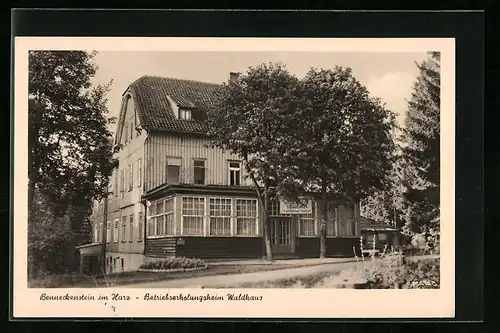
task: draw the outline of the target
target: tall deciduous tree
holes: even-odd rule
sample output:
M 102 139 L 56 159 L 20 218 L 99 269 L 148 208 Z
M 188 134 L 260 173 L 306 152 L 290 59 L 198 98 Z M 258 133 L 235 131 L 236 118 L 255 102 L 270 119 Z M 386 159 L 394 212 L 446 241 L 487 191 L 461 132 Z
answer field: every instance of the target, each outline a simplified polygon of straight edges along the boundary
M 428 59 L 417 65 L 420 72 L 414 85 L 413 92 L 408 104 L 408 110 L 402 137 L 403 145 L 404 173 L 402 177 L 402 182 L 406 189 L 404 196 L 406 204 L 405 215 L 406 222 L 404 229 L 407 234 L 420 233 L 430 229 L 439 230 L 440 179 L 440 52 L 430 52 Z
M 95 54 L 81 51 L 30 51 L 29 56 L 29 181 L 29 200 L 33 198 L 35 188 L 39 188 L 55 202 L 65 202 L 82 193 L 90 198 L 98 196 L 106 189 L 107 181 L 112 169 L 111 133 L 107 126 L 113 119 L 107 119 L 106 95 L 111 84 L 91 87 L 91 81 L 98 67 L 92 62 Z
M 294 133 L 290 126 L 297 101 L 299 80 L 289 73 L 284 65 L 277 63 L 270 63 L 248 68 L 247 73 L 241 75 L 237 81 L 224 85 L 215 107 L 207 113 L 210 126 L 210 134 L 214 139 L 213 144 L 238 155 L 242 158 L 244 166 L 254 185 L 262 210 L 262 216 L 264 223 L 264 235 L 267 259 L 273 259 L 270 235 L 270 222 L 268 216 L 270 198 L 283 188 L 282 183 L 279 178 L 286 171 L 283 167 L 283 154 L 290 145 Z
M 107 127 L 115 119 L 107 117 L 106 95 L 111 84 L 92 86 L 91 79 L 96 75 L 97 67 L 92 59 L 97 54 L 80 51 L 29 51 L 29 129 L 28 133 L 29 163 L 28 173 L 29 183 L 28 203 L 31 207 L 36 191 L 43 197 L 44 203 L 56 219 L 65 217 L 71 231 L 75 236 L 66 245 L 71 252 L 73 244 L 84 241 L 88 235 L 78 235 L 90 213 L 92 199 L 102 197 L 107 189 L 107 183 L 113 167 L 111 133 Z M 29 223 L 33 226 L 39 222 L 35 215 L 29 215 Z
M 321 192 L 320 257 L 326 256 L 327 197 L 332 194 L 342 195 L 356 202 L 378 189 L 384 189 L 386 174 L 391 170 L 394 141 L 391 134 L 395 124 L 395 115 L 384 107 L 378 99 L 371 98 L 366 88 L 359 83 L 353 75 L 351 69 L 336 66 L 333 70 L 311 69 L 302 81 L 302 102 L 296 114 L 301 121 L 303 146 L 297 152 L 295 160 L 300 164 L 310 189 Z

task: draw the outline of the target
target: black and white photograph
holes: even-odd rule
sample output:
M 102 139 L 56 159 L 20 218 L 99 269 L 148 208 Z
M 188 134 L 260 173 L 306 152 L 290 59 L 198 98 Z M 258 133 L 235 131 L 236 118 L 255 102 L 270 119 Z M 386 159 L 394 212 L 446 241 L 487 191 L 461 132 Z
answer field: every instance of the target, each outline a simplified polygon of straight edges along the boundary
M 261 290 L 363 290 L 442 289 L 442 230 L 453 231 L 453 215 L 443 219 L 443 205 L 442 68 L 447 60 L 435 42 L 417 47 L 369 50 L 361 47 L 330 49 L 232 49 L 230 40 L 222 50 L 116 47 L 108 47 L 107 41 L 76 47 L 36 47 L 27 49 L 26 88 L 27 125 L 26 242 L 26 287 L 30 290 L 46 290 L 40 300 L 59 288 L 70 294 L 77 289 L 85 294 L 97 290 L 123 295 L 142 289 L 140 300 L 165 300 L 171 297 L 205 297 L 207 291 L 225 290 L 219 297 L 258 301 Z M 451 104 L 447 118 L 454 117 Z M 353 46 L 366 43 L 353 40 Z

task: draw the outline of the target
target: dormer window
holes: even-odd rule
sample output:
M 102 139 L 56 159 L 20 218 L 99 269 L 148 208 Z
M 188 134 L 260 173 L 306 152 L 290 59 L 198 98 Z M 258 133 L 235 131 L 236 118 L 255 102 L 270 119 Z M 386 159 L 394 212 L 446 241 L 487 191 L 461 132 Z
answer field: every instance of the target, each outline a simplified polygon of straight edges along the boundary
M 179 118 L 182 119 L 187 120 L 191 120 L 192 118 L 191 110 L 184 109 L 180 109 L 179 112 Z

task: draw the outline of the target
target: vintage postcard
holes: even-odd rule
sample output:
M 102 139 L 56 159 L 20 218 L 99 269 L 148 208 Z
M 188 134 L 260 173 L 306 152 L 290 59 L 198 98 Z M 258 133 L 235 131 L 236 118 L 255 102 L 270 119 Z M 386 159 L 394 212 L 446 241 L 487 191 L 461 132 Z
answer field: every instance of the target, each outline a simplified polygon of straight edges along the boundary
M 13 317 L 262 318 L 448 318 L 454 317 L 455 207 L 455 43 L 454 39 L 385 38 L 381 39 L 177 38 L 117 38 L 15 37 L 14 166 Z

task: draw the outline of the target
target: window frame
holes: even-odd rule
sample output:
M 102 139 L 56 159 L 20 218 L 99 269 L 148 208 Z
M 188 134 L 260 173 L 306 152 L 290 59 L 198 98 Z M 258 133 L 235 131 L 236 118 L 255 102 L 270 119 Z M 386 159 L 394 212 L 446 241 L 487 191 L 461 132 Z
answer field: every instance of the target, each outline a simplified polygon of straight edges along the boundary
M 208 199 L 207 215 L 206 224 L 207 224 L 206 229 L 207 230 L 206 235 L 208 237 L 235 237 L 235 223 L 236 219 L 235 212 L 235 203 L 234 198 L 229 197 L 215 196 L 209 196 Z M 230 216 L 211 216 L 211 209 L 210 205 L 212 200 L 229 200 L 230 212 Z M 215 218 L 225 218 L 229 217 L 229 234 L 212 234 L 211 232 L 212 220 L 211 222 L 212 217 Z
M 133 189 L 134 171 L 133 173 L 134 167 L 133 169 L 134 164 L 133 163 L 129 163 L 131 164 L 128 164 L 128 192 L 132 191 Z
M 115 182 L 115 194 L 114 192 L 115 197 L 118 197 L 119 193 L 119 171 L 120 170 L 116 169 L 114 171 L 115 176 L 114 174 Z
M 171 185 L 177 185 L 181 183 L 182 175 L 182 164 L 183 160 L 182 157 L 174 156 L 168 156 L 166 157 L 165 176 L 165 183 Z M 170 182 L 169 179 L 169 168 L 170 166 L 179 168 L 178 169 L 178 178 L 176 182 Z M 173 161 L 174 160 L 178 160 L 180 164 L 170 164 L 169 161 Z
M 121 226 L 120 241 L 121 242 L 123 243 L 126 242 L 127 234 L 127 229 L 128 219 L 128 215 L 127 217 L 126 215 L 121 217 Z
M 318 212 L 317 202 L 313 200 L 312 209 L 312 213 L 310 214 L 297 214 L 297 236 L 303 238 L 314 238 L 318 237 L 318 230 L 317 225 L 318 221 L 318 217 L 317 210 Z M 313 231 L 312 235 L 301 234 L 302 224 L 302 223 L 306 221 L 312 221 L 313 225 Z M 312 215 L 312 217 L 304 217 L 311 215 Z
M 179 119 L 186 120 L 192 120 L 192 110 L 184 108 L 179 108 Z
M 206 183 L 206 169 L 207 171 L 206 163 L 206 159 L 200 158 L 194 158 L 192 159 L 193 167 L 192 169 L 193 173 L 193 184 L 198 185 L 205 185 Z M 197 169 L 202 169 L 203 171 L 203 182 L 201 183 L 197 183 L 196 180 L 196 174 Z M 196 165 L 197 162 L 203 162 L 203 167 L 197 166 Z
M 148 230 L 147 232 L 147 238 L 150 239 L 158 238 L 169 237 L 175 236 L 176 232 L 175 206 L 176 205 L 175 196 L 169 196 L 156 201 L 148 208 L 151 213 L 147 216 L 148 224 L 148 229 L 151 224 L 153 231 L 150 235 Z M 163 223 L 164 233 L 158 235 L 158 224 L 157 217 L 163 217 Z M 167 233 L 168 228 L 167 219 L 168 216 L 171 216 L 171 223 L 172 221 L 171 229 L 171 233 Z M 159 203 L 163 203 L 163 210 L 161 213 L 157 213 L 156 208 Z M 172 200 L 171 210 L 167 211 L 166 208 L 167 206 L 166 202 Z M 156 207 L 153 213 L 152 207 Z
M 136 241 L 141 242 L 142 242 L 143 238 L 144 228 L 144 212 L 139 212 L 138 215 L 138 240 Z
M 259 237 L 260 226 L 259 225 L 260 210 L 259 203 L 258 199 L 254 198 L 244 197 L 235 197 L 234 200 L 234 213 L 235 217 L 234 222 L 234 237 Z M 256 209 L 254 234 L 239 234 L 237 233 L 238 211 L 238 200 L 253 201 L 257 202 L 256 203 Z
M 135 126 L 133 126 L 135 122 L 135 117 L 133 114 L 129 119 L 130 132 L 129 139 L 130 142 L 133 141 L 134 138 Z
M 128 218 L 129 220 L 129 242 L 133 242 L 134 232 L 134 214 L 130 214 Z
M 111 243 L 112 241 L 112 227 L 113 227 L 112 223 L 113 222 L 108 220 L 107 222 L 106 239 L 106 243 Z
M 137 163 L 137 187 L 141 187 L 142 185 L 142 158 L 138 158 Z
M 180 205 L 180 218 L 181 222 L 180 231 L 180 235 L 190 237 L 188 236 L 195 237 L 203 237 L 207 236 L 207 227 L 206 229 L 207 223 L 207 196 L 180 196 L 181 200 Z M 203 215 L 185 215 L 183 205 L 185 199 L 203 199 Z M 184 221 L 185 217 L 202 217 L 202 229 L 200 234 L 185 233 L 185 229 L 184 227 L 185 223 Z
M 241 161 L 233 160 L 229 160 L 227 161 L 228 179 L 228 185 L 231 186 L 241 186 L 242 184 L 242 163 Z M 238 179 L 238 184 L 232 184 L 232 180 L 233 178 L 231 175 L 232 171 L 236 172 L 237 170 L 239 174 L 239 176 L 238 178 L 234 177 L 235 180 Z M 238 168 L 234 167 L 231 166 L 231 163 L 237 163 L 239 164 Z
M 122 170 L 119 170 L 120 176 L 120 191 L 122 194 L 125 190 L 125 174 L 124 169 L 120 169 Z
M 128 139 L 129 138 L 128 133 L 128 129 L 129 125 L 126 121 L 124 124 L 124 126 L 122 135 L 122 137 L 124 133 L 125 135 L 124 134 L 125 141 L 124 139 L 124 144 L 127 144 L 129 142 Z
M 120 219 L 118 218 L 117 217 L 114 221 L 113 238 L 113 243 L 118 243 L 119 239 L 119 227 Z

